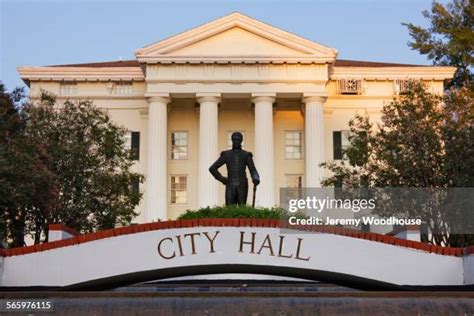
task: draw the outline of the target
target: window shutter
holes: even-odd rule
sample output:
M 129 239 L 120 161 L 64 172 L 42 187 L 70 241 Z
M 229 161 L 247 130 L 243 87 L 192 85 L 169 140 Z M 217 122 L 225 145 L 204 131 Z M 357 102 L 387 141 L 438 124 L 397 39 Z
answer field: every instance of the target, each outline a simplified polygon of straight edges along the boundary
M 333 131 L 333 159 L 336 160 L 341 160 L 342 158 L 342 142 L 341 131 Z
M 140 144 L 140 132 L 132 132 L 131 143 L 131 148 L 134 161 L 135 160 L 139 160 Z

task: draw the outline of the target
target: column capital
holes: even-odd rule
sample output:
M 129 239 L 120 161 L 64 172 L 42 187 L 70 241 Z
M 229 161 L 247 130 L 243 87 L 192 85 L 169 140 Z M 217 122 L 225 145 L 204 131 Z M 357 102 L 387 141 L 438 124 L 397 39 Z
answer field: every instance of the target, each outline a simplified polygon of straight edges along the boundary
M 252 93 L 251 95 L 252 99 L 252 103 L 265 102 L 267 102 L 274 103 L 276 99 L 276 93 Z
M 168 104 L 171 102 L 171 98 L 169 94 L 162 93 L 160 94 L 147 94 L 145 95 L 146 99 L 149 104 L 154 102 L 158 102 Z
M 327 99 L 327 96 L 323 95 L 311 94 L 305 94 L 307 93 L 303 94 L 302 102 L 306 104 L 306 103 L 315 102 L 321 103 L 325 103 Z
M 198 93 L 196 94 L 197 102 L 199 103 L 208 102 L 212 102 L 219 103 L 221 100 L 221 94 L 219 93 Z

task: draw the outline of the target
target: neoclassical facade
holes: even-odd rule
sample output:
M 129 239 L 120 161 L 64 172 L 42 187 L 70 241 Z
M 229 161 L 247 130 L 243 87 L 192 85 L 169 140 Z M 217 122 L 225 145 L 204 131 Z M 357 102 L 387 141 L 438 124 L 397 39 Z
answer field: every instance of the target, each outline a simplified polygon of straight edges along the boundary
M 29 85 L 31 98 L 36 98 L 42 88 L 57 94 L 59 100 L 74 99 L 89 99 L 109 113 L 113 120 L 130 131 L 126 142 L 137 154 L 134 168 L 146 176 L 146 183 L 138 188 L 145 196 L 138 208 L 140 214 L 136 221 L 142 222 L 176 218 L 184 210 L 224 203 L 224 187 L 211 177 L 208 169 L 221 151 L 228 149 L 230 133 L 240 130 L 244 135 L 244 148 L 254 153 L 254 160 L 262 180 L 258 189 L 257 205 L 271 206 L 279 204 L 279 188 L 296 186 L 318 187 L 326 172 L 318 165 L 324 161 L 343 158 L 341 150 L 347 143 L 348 121 L 357 113 L 369 115 L 373 120 L 379 120 L 382 106 L 404 92 L 407 80 L 423 80 L 434 93 L 442 93 L 444 80 L 453 77 L 454 68 L 343 60 L 337 59 L 337 50 L 305 39 L 238 13 L 234 13 L 137 50 L 135 60 L 18 68 L 21 78 Z

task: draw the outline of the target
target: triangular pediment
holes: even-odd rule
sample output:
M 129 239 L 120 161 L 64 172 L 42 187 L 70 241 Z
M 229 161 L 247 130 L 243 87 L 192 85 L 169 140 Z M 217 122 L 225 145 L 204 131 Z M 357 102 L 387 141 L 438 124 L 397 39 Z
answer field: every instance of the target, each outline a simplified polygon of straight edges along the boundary
M 263 23 L 239 13 L 233 13 L 224 17 L 183 33 L 145 47 L 136 51 L 137 59 L 142 62 L 227 62 L 275 62 L 334 62 L 337 50 L 313 42 Z
M 236 26 L 220 33 L 171 52 L 172 55 L 181 56 L 201 56 L 211 53 L 218 56 L 263 56 L 267 55 L 272 56 L 293 56 L 291 55 L 302 56 L 307 55 L 307 53 L 281 44 L 258 35 Z

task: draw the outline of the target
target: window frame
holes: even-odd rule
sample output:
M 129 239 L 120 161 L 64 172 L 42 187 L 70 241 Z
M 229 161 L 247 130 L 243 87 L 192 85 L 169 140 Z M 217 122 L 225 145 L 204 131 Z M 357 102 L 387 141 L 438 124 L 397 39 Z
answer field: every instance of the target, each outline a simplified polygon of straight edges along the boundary
M 285 174 L 285 181 L 287 193 L 288 194 L 291 192 L 295 192 L 295 195 L 291 196 L 287 196 L 287 198 L 297 199 L 301 199 L 303 196 L 303 189 L 305 186 L 305 179 L 304 174 L 296 173 L 292 173 L 290 174 Z M 288 181 L 290 177 L 299 177 L 301 182 L 300 181 L 301 186 L 299 187 L 290 187 L 289 185 L 289 181 Z
M 189 131 L 185 130 L 172 130 L 174 131 L 170 131 L 170 139 L 169 137 L 170 144 L 169 148 L 170 152 L 169 156 L 169 160 L 173 161 L 177 161 L 188 160 L 189 158 Z M 186 135 L 186 145 L 173 145 L 173 134 L 175 134 L 176 133 L 185 133 Z M 178 147 L 185 147 L 186 149 L 186 157 L 184 158 L 173 158 L 174 153 L 173 149 Z
M 284 139 L 283 143 L 284 147 L 284 156 L 285 160 L 303 160 L 304 158 L 304 131 L 302 130 L 285 130 L 284 133 Z M 290 158 L 286 155 L 290 152 L 287 152 L 287 147 L 290 147 L 297 148 L 297 146 L 293 144 L 294 145 L 287 145 L 287 134 L 289 134 L 290 133 L 299 133 L 300 135 L 300 143 L 299 147 L 300 149 L 299 154 L 300 152 L 300 157 L 298 158 Z M 296 152 L 292 152 L 293 154 Z
M 189 201 L 188 182 L 188 175 L 186 174 L 170 174 L 169 177 L 169 204 L 174 205 L 188 205 Z M 185 190 L 184 188 L 185 195 L 185 199 L 186 201 L 182 203 L 173 202 L 173 178 L 177 178 L 175 177 L 179 178 L 183 177 L 185 180 Z M 176 191 L 177 189 L 175 188 L 175 192 L 182 192 L 183 190 Z M 175 197 L 177 197 L 176 194 Z
M 345 156 L 345 151 L 350 145 L 349 138 L 350 134 L 350 130 L 333 130 L 333 160 L 340 161 L 346 160 L 348 159 L 346 155 Z M 340 135 L 340 144 L 335 143 L 335 133 L 339 133 Z M 340 152 L 341 158 L 334 158 L 335 155 L 336 157 L 336 147 L 340 147 L 339 146 L 341 147 L 337 149 L 341 151 Z M 344 140 L 347 140 L 348 143 L 344 144 Z
M 289 177 L 300 177 L 301 179 L 301 187 L 297 187 L 299 188 L 303 188 L 304 186 L 304 174 L 298 173 L 292 173 L 288 174 L 285 174 L 285 177 L 286 187 L 289 188 L 291 187 L 288 185 L 288 181 Z M 293 188 L 292 186 L 291 188 Z
M 140 131 L 131 130 L 127 130 L 124 135 L 124 139 L 123 137 L 125 149 L 131 153 L 132 160 L 137 161 L 141 160 L 140 159 Z M 136 142 L 134 147 L 134 138 L 136 138 Z

